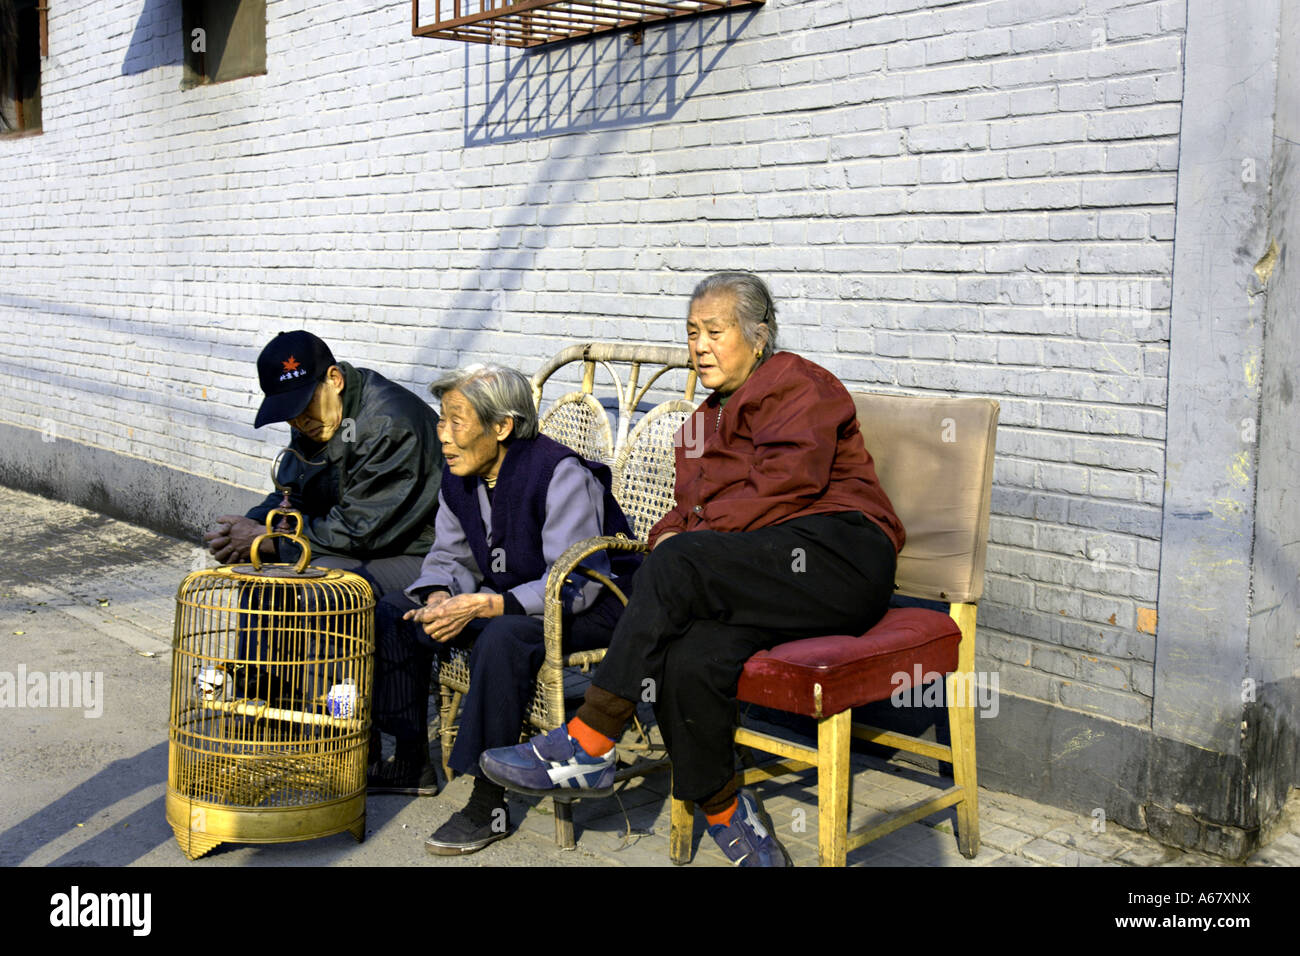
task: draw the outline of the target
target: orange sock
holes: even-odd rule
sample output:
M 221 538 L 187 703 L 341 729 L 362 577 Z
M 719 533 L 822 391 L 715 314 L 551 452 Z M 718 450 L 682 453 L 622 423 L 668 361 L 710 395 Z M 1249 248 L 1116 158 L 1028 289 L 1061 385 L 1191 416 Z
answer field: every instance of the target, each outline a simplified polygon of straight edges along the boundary
M 567 731 L 578 743 L 589 756 L 600 757 L 607 753 L 614 745 L 614 741 L 610 738 L 593 729 L 579 718 L 575 717 L 567 724 Z
M 709 825 L 728 825 L 734 813 L 738 806 L 738 799 L 733 798 L 730 804 L 721 812 L 714 814 L 706 814 L 706 819 Z

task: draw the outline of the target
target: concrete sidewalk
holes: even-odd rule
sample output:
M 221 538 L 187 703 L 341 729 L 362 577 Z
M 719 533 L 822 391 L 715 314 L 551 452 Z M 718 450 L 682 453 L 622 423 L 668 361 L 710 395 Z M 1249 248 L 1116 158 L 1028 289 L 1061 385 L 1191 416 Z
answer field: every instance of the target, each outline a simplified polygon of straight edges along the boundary
M 511 815 L 521 832 L 475 855 L 457 859 L 429 857 L 423 839 L 465 801 L 470 786 L 460 777 L 435 798 L 374 797 L 367 802 L 367 838 L 361 845 L 345 834 L 299 843 L 265 847 L 227 845 L 188 865 L 164 819 L 171 639 L 175 590 L 186 573 L 207 563 L 202 548 L 76 507 L 0 487 L 0 532 L 7 545 L 0 553 L 0 672 L 77 672 L 95 674 L 96 699 L 76 708 L 16 708 L 5 712 L 0 762 L 6 769 L 0 816 L 0 865 L 173 865 L 668 866 L 667 774 L 656 774 L 633 784 L 614 798 L 577 804 L 578 848 L 568 853 L 555 849 L 549 801 L 514 800 Z M 850 853 L 853 866 L 1222 866 L 1216 858 L 1166 848 L 1143 834 L 1006 794 L 980 790 L 981 850 L 973 861 L 957 853 L 951 810 Z M 799 773 L 758 788 L 796 866 L 816 865 L 815 776 Z M 854 822 L 907 802 L 926 788 L 924 773 L 860 755 L 855 757 Z M 1300 865 L 1300 801 L 1294 795 L 1286 815 L 1248 866 Z M 697 819 L 695 865 L 728 865 Z

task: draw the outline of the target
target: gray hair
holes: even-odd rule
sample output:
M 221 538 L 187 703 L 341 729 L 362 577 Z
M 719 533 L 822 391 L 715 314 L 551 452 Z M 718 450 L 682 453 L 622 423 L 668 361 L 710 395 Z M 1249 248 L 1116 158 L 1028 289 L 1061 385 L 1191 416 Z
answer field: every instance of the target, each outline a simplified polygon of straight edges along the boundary
M 429 386 L 430 392 L 440 401 L 446 393 L 455 390 L 461 392 L 485 426 L 496 425 L 510 418 L 515 421 L 511 438 L 532 439 L 538 435 L 538 419 L 529 380 L 518 370 L 494 364 L 473 364 L 444 375 Z
M 777 332 L 776 309 L 770 291 L 761 278 L 749 272 L 721 272 L 709 276 L 697 284 L 690 299 L 691 307 L 699 300 L 719 294 L 730 294 L 733 298 L 735 318 L 746 342 L 753 348 L 763 347 L 759 361 L 764 361 L 776 351 Z

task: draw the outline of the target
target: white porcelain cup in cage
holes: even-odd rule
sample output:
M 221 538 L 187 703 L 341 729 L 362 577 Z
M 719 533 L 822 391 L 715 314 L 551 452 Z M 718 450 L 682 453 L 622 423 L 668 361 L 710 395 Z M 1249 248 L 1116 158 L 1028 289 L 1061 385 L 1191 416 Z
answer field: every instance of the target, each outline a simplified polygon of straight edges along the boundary
M 327 710 L 330 715 L 336 717 L 352 717 L 356 709 L 357 697 L 357 690 L 355 682 L 351 679 L 347 679 L 343 682 L 332 686 L 327 696 Z

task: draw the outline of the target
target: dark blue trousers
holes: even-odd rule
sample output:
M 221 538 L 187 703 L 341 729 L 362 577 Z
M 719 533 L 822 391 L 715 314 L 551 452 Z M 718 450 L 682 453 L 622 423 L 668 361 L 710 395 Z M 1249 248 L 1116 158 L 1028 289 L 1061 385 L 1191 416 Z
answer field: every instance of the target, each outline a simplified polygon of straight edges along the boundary
M 462 703 L 456 742 L 446 762 L 453 771 L 479 776 L 478 758 L 486 749 L 517 744 L 544 654 L 542 618 L 523 615 L 504 615 L 494 618 L 472 620 L 452 643 L 459 647 L 470 646 L 470 688 Z M 401 620 L 402 614 L 416 606 L 403 594 L 390 594 L 381 601 L 377 610 L 377 640 L 375 682 L 375 720 L 381 730 L 396 737 L 398 752 L 426 738 L 428 694 L 433 659 L 444 647 L 426 636 L 421 625 Z M 581 614 L 565 617 L 565 650 L 576 651 L 607 646 L 623 607 L 611 594 L 603 593 L 594 606 Z

